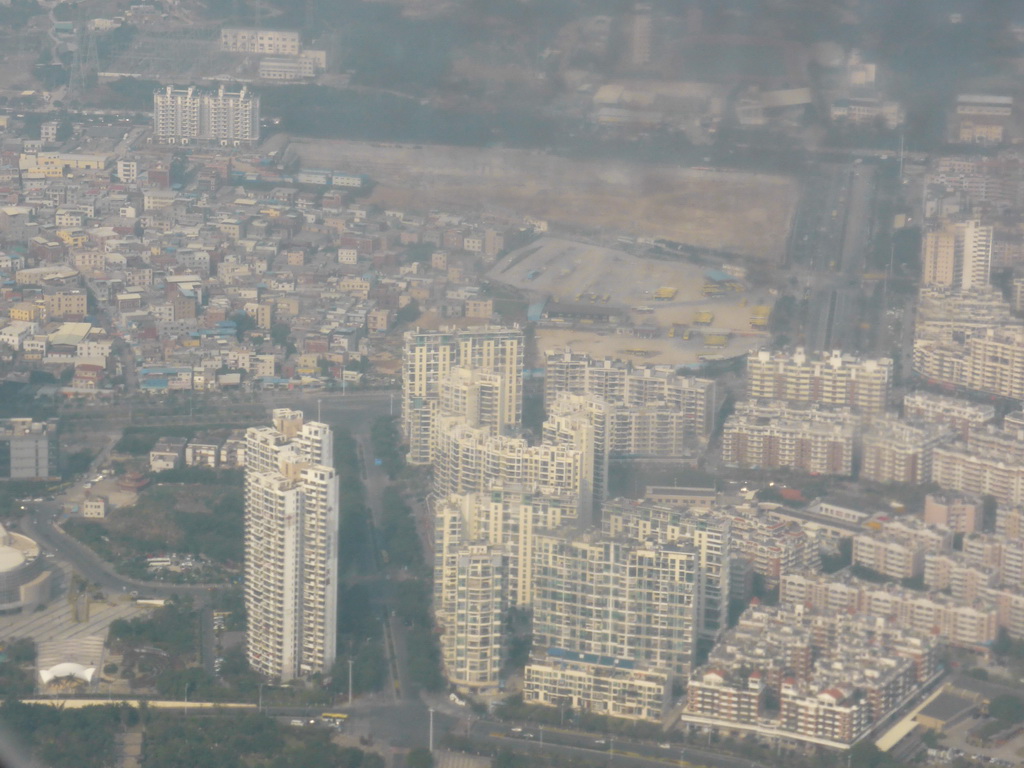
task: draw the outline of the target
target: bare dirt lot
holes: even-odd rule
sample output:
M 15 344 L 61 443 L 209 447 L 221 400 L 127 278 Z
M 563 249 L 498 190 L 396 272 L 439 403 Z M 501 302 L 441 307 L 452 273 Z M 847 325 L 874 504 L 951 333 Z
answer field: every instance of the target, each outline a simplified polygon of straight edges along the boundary
M 294 138 L 278 135 L 269 140 L 263 151 L 274 152 L 290 141 L 289 149 L 298 156 L 303 167 L 335 169 L 369 175 L 377 184 L 370 202 L 384 206 L 418 210 L 433 210 L 446 206 L 481 211 L 499 211 L 540 218 L 567 227 L 647 236 L 774 261 L 782 258 L 799 189 L 794 179 L 772 175 L 666 167 L 619 162 L 570 160 L 531 150 L 409 145 Z
M 768 334 L 752 330 L 750 323 L 755 306 L 771 306 L 775 300 L 766 291 L 736 279 L 737 289 L 716 298 L 703 296 L 706 268 L 689 263 L 645 258 L 618 250 L 561 238 L 545 237 L 507 255 L 492 268 L 487 276 L 490 281 L 505 283 L 532 295 L 576 304 L 615 308 L 630 319 L 632 326 L 654 326 L 660 330 L 656 338 L 642 338 L 632 335 L 631 327 L 600 329 L 567 323 L 562 327 L 537 328 L 538 350 L 567 346 L 597 356 L 676 364 L 691 363 L 706 355 L 734 356 L 765 344 Z M 656 298 L 658 290 L 667 286 L 676 292 L 671 298 Z M 719 337 L 712 348 L 707 342 L 714 337 Z
M 765 345 L 768 338 L 759 336 L 732 337 L 724 348 L 707 349 L 700 336 L 694 336 L 687 340 L 677 337 L 662 336 L 658 338 L 644 339 L 579 328 L 562 328 L 540 327 L 535 330 L 537 354 L 542 355 L 544 351 L 571 348 L 574 352 L 585 353 L 597 358 L 613 358 L 627 360 L 637 364 L 644 363 L 675 365 L 695 364 L 703 357 L 733 357 Z M 542 357 L 534 362 L 539 367 L 543 361 Z

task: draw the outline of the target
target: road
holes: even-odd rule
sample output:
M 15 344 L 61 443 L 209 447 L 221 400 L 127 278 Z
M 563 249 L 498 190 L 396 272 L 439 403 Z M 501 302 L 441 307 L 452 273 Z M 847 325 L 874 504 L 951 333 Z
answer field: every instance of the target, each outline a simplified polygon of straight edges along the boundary
M 309 418 L 316 418 L 318 409 L 323 420 L 333 424 L 346 424 L 353 430 L 379 416 L 397 412 L 400 396 L 396 390 L 361 390 L 353 392 L 321 392 L 307 393 L 271 392 L 239 397 L 194 394 L 165 402 L 151 398 L 130 398 L 115 405 L 102 403 L 61 408 L 59 415 L 73 426 L 97 422 L 107 425 L 126 426 L 201 425 L 230 422 L 262 423 L 269 420 L 270 411 L 275 408 L 291 408 L 303 410 Z
M 560 728 L 541 727 L 536 724 L 512 724 L 478 720 L 471 725 L 470 732 L 474 738 L 519 753 L 541 751 L 589 758 L 592 765 L 613 765 L 642 767 L 686 764 L 719 768 L 757 768 L 758 763 L 745 758 L 734 757 L 691 746 L 665 742 L 658 743 L 583 732 Z
M 38 542 L 44 551 L 71 565 L 77 573 L 109 594 L 134 592 L 143 597 L 168 598 L 178 594 L 191 596 L 200 612 L 202 663 L 207 672 L 213 673 L 216 654 L 212 613 L 207 601 L 222 585 L 183 585 L 141 581 L 118 575 L 113 567 L 61 529 L 59 524 L 63 516 L 63 501 L 59 499 L 53 501 L 27 502 L 20 523 L 20 530 Z M 335 426 L 347 427 L 354 432 L 366 433 L 373 419 L 392 411 L 394 394 L 383 390 L 348 394 L 290 395 L 283 393 L 266 393 L 257 404 L 236 404 L 244 407 L 260 409 L 260 419 L 254 419 L 248 423 L 257 423 L 266 418 L 269 408 L 286 407 L 304 410 L 309 417 L 316 417 L 318 411 L 321 418 Z M 105 463 L 116 441 L 116 435 L 111 434 L 83 477 L 78 482 L 85 482 Z M 375 505 L 379 507 L 379 470 L 374 471 L 370 456 L 367 475 L 374 480 L 368 490 L 374 492 Z M 180 424 L 188 415 L 178 417 Z M 196 425 L 210 423 L 209 419 Z M 94 412 L 108 409 L 96 408 Z
M 570 756 L 593 766 L 633 766 L 637 768 L 663 768 L 667 766 L 707 766 L 711 768 L 766 768 L 762 764 L 743 758 L 734 757 L 687 745 L 657 743 L 564 729 L 541 728 L 535 723 L 517 723 L 480 719 L 463 709 L 454 713 L 434 706 L 434 748 L 440 747 L 444 734 L 455 732 L 469 736 L 473 741 L 519 754 L 543 753 Z M 430 715 L 427 703 L 417 700 L 404 700 L 399 702 L 365 704 L 346 709 L 349 716 L 343 730 L 352 735 L 365 736 L 399 749 L 427 747 L 429 743 Z M 286 707 L 264 706 L 262 711 L 269 716 L 285 719 L 298 718 L 319 722 L 319 716 L 325 711 L 337 711 L 337 707 Z M 203 704 L 192 702 L 190 713 L 196 715 L 232 715 L 240 709 L 256 709 L 252 702 Z M 155 709 L 185 709 L 188 705 L 182 700 L 148 700 L 148 706 Z M 120 700 L 67 697 L 65 707 L 75 707 Z M 125 699 L 128 704 L 135 704 L 137 699 Z
M 147 597 L 168 598 L 176 594 L 187 594 L 203 600 L 214 587 L 207 585 L 177 585 L 139 581 L 118 575 L 113 568 L 89 549 L 64 532 L 56 524 L 62 514 L 61 503 L 55 502 L 28 503 L 26 513 L 20 520 L 20 531 L 37 541 L 44 550 L 59 559 L 72 565 L 77 573 L 91 583 L 97 584 L 104 590 L 111 593 L 136 592 Z
M 391 609 L 393 602 L 392 581 L 381 577 L 378 559 L 380 546 L 377 532 L 380 524 L 383 491 L 390 481 L 383 469 L 376 465 L 368 430 L 358 433 L 356 438 L 367 507 L 370 511 L 367 534 L 368 541 L 366 570 L 362 573 L 378 576 L 366 582 L 370 590 L 372 603 L 379 608 L 383 627 L 385 648 L 391 684 L 389 690 L 393 691 L 395 698 L 416 700 L 416 695 L 408 680 L 405 627 Z
M 873 207 L 876 169 L 871 165 L 852 164 L 841 166 L 826 166 L 824 172 L 808 181 L 806 195 L 795 222 L 791 245 L 791 268 L 803 268 L 799 279 L 809 303 L 804 335 L 805 346 L 812 350 L 857 350 L 862 342 L 860 330 L 864 308 L 861 281 L 873 235 Z

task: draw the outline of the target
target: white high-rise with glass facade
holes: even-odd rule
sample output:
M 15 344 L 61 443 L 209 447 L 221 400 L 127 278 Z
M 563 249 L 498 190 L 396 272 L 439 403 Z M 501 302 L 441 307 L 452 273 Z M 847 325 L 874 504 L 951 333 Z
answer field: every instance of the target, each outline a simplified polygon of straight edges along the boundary
M 251 668 L 269 678 L 283 681 L 329 670 L 335 658 L 336 637 L 339 499 L 338 479 L 333 466 L 333 435 L 326 423 L 304 422 L 302 412 L 277 408 L 273 413 L 273 426 L 249 428 L 246 437 L 245 503 L 245 601 L 248 618 L 246 649 Z

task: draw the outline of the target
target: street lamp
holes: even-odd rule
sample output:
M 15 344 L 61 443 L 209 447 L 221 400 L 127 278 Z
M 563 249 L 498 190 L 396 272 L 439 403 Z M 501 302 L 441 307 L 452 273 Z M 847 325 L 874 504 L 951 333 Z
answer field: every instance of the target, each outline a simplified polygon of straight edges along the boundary
M 350 658 L 348 661 L 348 703 L 350 707 L 352 705 L 353 693 L 353 665 L 354 661 Z
M 264 682 L 259 684 L 258 709 L 259 712 L 262 712 L 262 692 L 265 687 L 273 688 L 278 686 Z

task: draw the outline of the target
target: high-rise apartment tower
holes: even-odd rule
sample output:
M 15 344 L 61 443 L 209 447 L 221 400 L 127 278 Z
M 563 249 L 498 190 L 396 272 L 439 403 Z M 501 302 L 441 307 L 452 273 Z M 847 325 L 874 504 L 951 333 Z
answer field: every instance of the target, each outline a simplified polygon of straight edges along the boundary
M 284 681 L 330 669 L 335 657 L 337 600 L 339 484 L 333 465 L 333 435 L 328 425 L 317 422 L 304 423 L 302 412 L 276 408 L 273 413 L 273 426 L 249 428 L 246 437 L 245 501 L 245 603 L 248 616 L 246 651 L 251 668 L 269 678 Z

